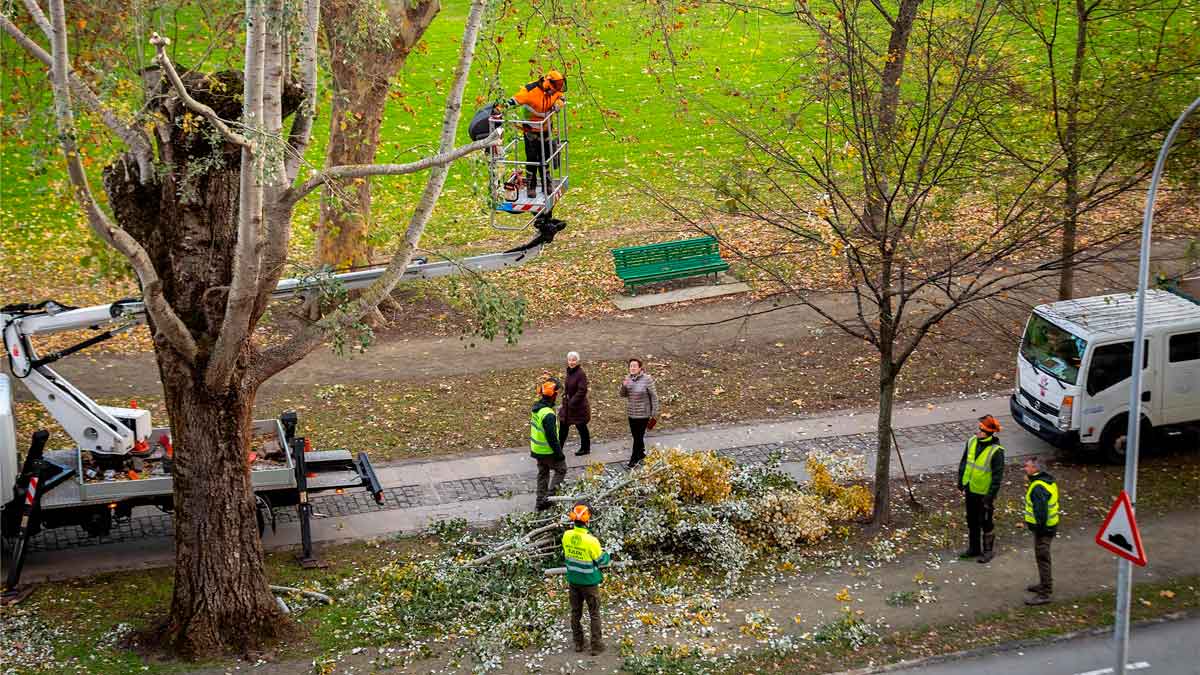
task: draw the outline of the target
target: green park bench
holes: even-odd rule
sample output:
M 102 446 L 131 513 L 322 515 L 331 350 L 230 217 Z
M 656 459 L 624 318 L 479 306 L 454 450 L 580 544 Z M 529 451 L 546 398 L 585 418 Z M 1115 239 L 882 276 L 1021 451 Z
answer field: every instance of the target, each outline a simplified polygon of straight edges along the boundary
M 611 250 L 617 275 L 624 283 L 626 288 L 632 293 L 637 286 L 655 282 L 712 274 L 715 282 L 716 274 L 729 269 L 729 264 L 720 257 L 718 242 L 714 237 L 707 236 L 698 238 L 616 249 Z

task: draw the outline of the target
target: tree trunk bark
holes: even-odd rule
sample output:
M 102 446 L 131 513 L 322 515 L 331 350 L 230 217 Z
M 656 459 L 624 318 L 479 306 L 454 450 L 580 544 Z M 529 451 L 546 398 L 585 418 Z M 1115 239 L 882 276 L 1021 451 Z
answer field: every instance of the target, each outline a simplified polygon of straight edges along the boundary
M 240 167 L 239 148 L 213 140 L 206 122 L 196 122 L 162 83 L 153 90 L 160 115 L 156 137 L 159 164 L 164 170 L 143 184 L 135 162 L 125 156 L 104 170 L 104 183 L 115 218 L 143 247 L 163 282 L 164 295 L 196 342 L 198 354 L 191 364 L 168 345 L 150 321 L 172 434 L 174 453 L 175 582 L 169 617 L 156 628 L 151 643 L 183 658 L 200 659 L 231 651 L 245 653 L 278 638 L 289 625 L 270 593 L 258 529 L 247 457 L 255 387 L 244 384 L 255 351 L 249 341 L 240 344 L 229 383 L 219 390 L 207 387 L 203 376 L 223 322 L 237 244 Z M 192 71 L 182 77 L 191 94 L 225 119 L 237 119 L 241 113 L 242 75 L 231 71 L 206 75 Z M 290 114 L 301 98 L 285 88 L 284 114 Z M 247 319 L 252 327 L 260 317 L 252 311 Z
M 872 524 L 881 525 L 890 523 L 890 461 L 892 449 L 892 425 L 896 380 L 896 373 L 889 356 L 881 355 L 879 377 L 879 403 L 877 425 L 878 440 L 876 454 L 876 467 L 874 479 Z
M 333 89 L 327 166 L 373 163 L 376 156 L 383 117 L 390 90 L 390 78 L 403 67 L 408 55 L 420 39 L 440 8 L 438 0 L 406 1 L 382 0 L 328 0 L 322 3 L 322 29 L 329 45 Z M 320 263 L 338 268 L 369 264 L 372 252 L 369 239 L 372 223 L 370 178 L 332 182 L 323 189 L 317 235 L 317 256 Z M 374 25 L 357 34 L 353 27 L 362 26 L 362 12 L 373 12 Z
M 1090 11 L 1085 0 L 1076 0 L 1076 34 L 1074 55 L 1065 112 L 1066 123 L 1063 133 L 1063 146 L 1065 165 L 1063 174 L 1065 191 L 1063 206 L 1061 253 L 1063 265 L 1059 281 L 1058 300 L 1067 300 L 1073 297 L 1075 263 L 1073 259 L 1077 246 L 1077 233 L 1080 205 L 1079 187 L 1080 159 L 1078 147 L 1081 86 L 1087 51 Z
M 268 587 L 247 456 L 251 432 L 254 391 L 236 385 L 223 392 L 206 391 L 201 373 L 175 361 L 169 353 L 159 352 L 159 363 L 169 416 L 173 423 L 175 511 L 175 580 L 170 615 L 162 634 L 163 645 L 184 658 L 194 659 L 233 650 L 243 654 L 281 636 L 289 621 L 279 610 Z

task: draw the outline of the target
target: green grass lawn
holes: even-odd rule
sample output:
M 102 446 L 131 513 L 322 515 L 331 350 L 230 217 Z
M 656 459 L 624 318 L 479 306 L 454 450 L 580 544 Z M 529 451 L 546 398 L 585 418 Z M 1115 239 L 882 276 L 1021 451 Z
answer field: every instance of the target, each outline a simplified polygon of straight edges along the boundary
M 553 67 L 567 71 L 571 135 L 571 189 L 560 210 L 574 225 L 606 227 L 645 217 L 647 202 L 640 181 L 667 182 L 682 170 L 702 171 L 707 160 L 737 156 L 742 143 L 697 102 L 675 92 L 674 78 L 714 102 L 738 109 L 746 94 L 768 87 L 781 73 L 788 52 L 809 41 L 792 19 L 732 13 L 729 9 L 701 8 L 674 17 L 684 24 L 673 40 L 679 62 L 674 74 L 666 63 L 661 35 L 647 32 L 648 22 L 632 17 L 623 3 L 583 3 L 579 16 L 586 29 L 547 25 L 525 6 L 490 24 L 483 39 L 502 50 L 481 49 L 471 76 L 462 128 L 479 102 L 510 94 L 542 70 Z M 0 260 L 35 252 L 48 233 L 57 245 L 80 248 L 87 236 L 81 232 L 82 216 L 69 200 L 59 157 L 47 143 L 51 138 L 47 91 L 37 89 L 37 69 L 15 57 L 17 45 L 5 39 L 6 77 L 0 88 L 5 107 L 4 173 L 0 180 L 0 214 L 4 219 Z M 430 152 L 435 143 L 466 14 L 466 2 L 453 0 L 445 6 L 395 82 L 394 97 L 386 113 L 378 156 L 380 161 L 406 162 Z M 457 163 L 425 241 L 431 248 L 454 247 L 498 235 L 490 227 L 482 189 L 486 173 L 477 161 Z M 423 185 L 423 175 L 375 179 L 376 241 L 384 248 L 406 223 L 410 208 Z M 329 133 L 329 76 L 323 74 L 321 112 L 306 159 L 315 167 L 321 166 Z M 314 193 L 297 211 L 296 254 L 303 256 L 312 248 L 311 224 L 317 216 L 318 198 Z M 88 150 L 97 191 L 99 171 L 116 150 L 112 144 Z M 236 63 L 237 43 L 215 49 L 209 60 L 219 66 Z M 175 57 L 186 66 L 205 45 L 199 39 Z M 19 129 L 17 120 L 37 108 L 36 122 Z M 32 73 L 23 79 L 10 76 L 17 65 Z M 499 89 L 488 85 L 497 73 L 502 84 Z M 183 22 L 198 22 L 198 17 L 181 13 Z

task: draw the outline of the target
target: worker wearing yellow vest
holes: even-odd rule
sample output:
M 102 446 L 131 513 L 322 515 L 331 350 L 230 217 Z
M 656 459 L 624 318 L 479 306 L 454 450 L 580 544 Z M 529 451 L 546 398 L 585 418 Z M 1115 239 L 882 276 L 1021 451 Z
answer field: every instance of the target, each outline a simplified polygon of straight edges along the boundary
M 1052 589 L 1051 544 L 1056 535 L 1059 522 L 1059 490 L 1054 478 L 1041 469 L 1038 457 L 1031 456 L 1024 459 L 1023 468 L 1029 482 L 1025 497 L 1025 523 L 1034 536 L 1035 554 L 1040 582 L 1025 589 L 1034 594 L 1025 601 L 1027 605 L 1042 605 L 1051 602 Z
M 993 416 L 988 415 L 979 419 L 979 429 L 967 443 L 959 466 L 957 487 L 964 492 L 966 516 L 969 538 L 969 547 L 958 556 L 964 559 L 977 557 L 979 563 L 988 563 L 994 558 L 994 503 L 1003 479 L 1004 463 L 1004 450 L 996 436 L 1000 429 L 1000 424 Z
M 522 125 L 524 141 L 527 181 L 526 189 L 529 199 L 534 198 L 539 190 L 546 196 L 550 192 L 549 177 L 543 172 L 543 163 L 553 151 L 548 118 L 555 111 L 563 106 L 563 93 L 565 86 L 565 78 L 558 70 L 550 70 L 536 81 L 526 84 L 502 105 L 521 106 L 525 111 L 529 124 Z
M 599 586 L 603 580 L 602 568 L 609 564 L 610 556 L 602 550 L 599 540 L 586 530 L 592 514 L 586 504 L 577 504 L 569 515 L 574 527 L 562 536 L 562 545 L 565 561 L 571 611 L 571 628 L 576 652 L 584 652 L 585 644 L 581 621 L 583 605 L 587 604 L 590 623 L 590 653 L 595 656 L 604 651 L 599 610 Z
M 556 492 L 565 478 L 567 467 L 560 443 L 556 417 L 554 413 L 555 401 L 558 391 L 558 383 L 552 380 L 545 380 L 538 385 L 539 400 L 532 406 L 530 422 L 530 444 L 531 454 L 538 464 L 536 508 L 539 512 L 547 509 L 552 505 L 548 500 L 549 495 Z M 553 472 L 553 481 L 549 476 Z

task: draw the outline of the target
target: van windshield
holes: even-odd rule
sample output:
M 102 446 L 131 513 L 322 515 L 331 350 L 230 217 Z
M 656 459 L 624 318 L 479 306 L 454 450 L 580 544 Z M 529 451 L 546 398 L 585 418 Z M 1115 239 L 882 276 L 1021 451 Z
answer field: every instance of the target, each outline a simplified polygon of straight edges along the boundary
M 1034 313 L 1029 321 L 1020 346 L 1020 354 L 1037 369 L 1047 373 L 1067 384 L 1073 385 L 1077 383 L 1079 369 L 1087 346 L 1087 342 L 1054 324 L 1038 314 Z

